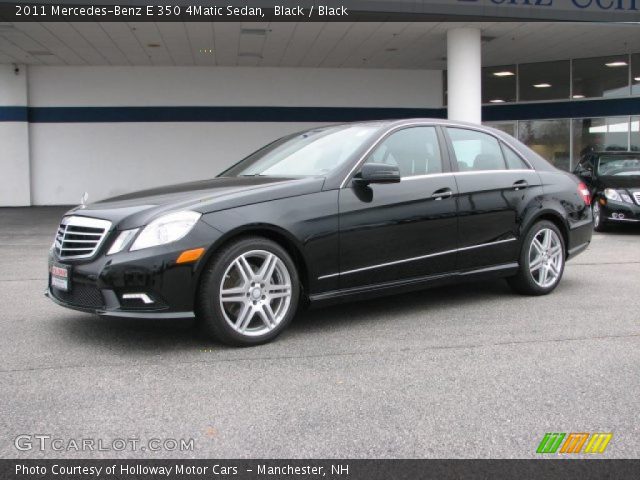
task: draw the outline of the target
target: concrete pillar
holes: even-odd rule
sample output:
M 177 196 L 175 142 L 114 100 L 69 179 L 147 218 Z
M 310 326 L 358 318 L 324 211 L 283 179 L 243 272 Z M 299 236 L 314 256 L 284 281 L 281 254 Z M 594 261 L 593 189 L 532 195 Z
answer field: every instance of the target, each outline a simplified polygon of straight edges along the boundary
M 448 119 L 462 121 L 480 124 L 482 120 L 481 115 L 482 96 L 481 83 L 481 30 L 477 28 L 453 28 L 447 32 Z
M 0 65 L 0 180 L 2 184 L 0 188 L 0 206 L 27 206 L 31 204 L 29 139 L 29 126 L 26 116 L 28 102 L 27 93 L 27 75 L 26 66 Z

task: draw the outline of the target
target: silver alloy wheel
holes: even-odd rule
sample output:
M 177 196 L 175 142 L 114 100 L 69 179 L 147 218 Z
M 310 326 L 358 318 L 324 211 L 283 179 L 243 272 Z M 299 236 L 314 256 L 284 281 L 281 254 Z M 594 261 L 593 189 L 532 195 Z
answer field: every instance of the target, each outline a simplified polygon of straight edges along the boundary
M 529 249 L 529 270 L 535 283 L 542 288 L 547 288 L 553 286 L 558 280 L 562 271 L 564 259 L 562 243 L 557 233 L 553 229 L 546 228 L 541 230 L 534 236 Z
M 594 201 L 592 209 L 593 216 L 594 222 L 594 228 L 597 228 L 596 229 L 600 226 L 601 218 L 601 212 L 599 204 L 597 201 Z
M 259 336 L 271 331 L 281 323 L 288 313 L 292 294 L 291 276 L 284 262 L 276 254 L 263 250 L 254 250 L 242 254 L 233 260 L 225 272 L 220 287 L 219 303 L 226 321 L 236 332 L 248 336 Z

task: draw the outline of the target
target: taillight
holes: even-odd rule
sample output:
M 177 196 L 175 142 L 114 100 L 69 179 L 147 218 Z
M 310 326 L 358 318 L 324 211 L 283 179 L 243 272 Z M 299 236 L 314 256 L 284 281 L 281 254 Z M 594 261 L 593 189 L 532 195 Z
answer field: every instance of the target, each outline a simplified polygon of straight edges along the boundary
M 581 197 L 586 205 L 589 206 L 591 205 L 591 197 L 590 192 L 588 188 L 584 183 L 580 182 L 578 186 L 578 192 Z

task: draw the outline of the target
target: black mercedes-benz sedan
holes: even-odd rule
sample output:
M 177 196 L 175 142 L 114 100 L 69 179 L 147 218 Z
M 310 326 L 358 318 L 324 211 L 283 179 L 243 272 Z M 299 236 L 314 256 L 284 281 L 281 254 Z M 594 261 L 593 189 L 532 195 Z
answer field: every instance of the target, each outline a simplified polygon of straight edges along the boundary
M 566 261 L 588 247 L 593 233 L 589 191 L 574 175 L 560 171 L 518 141 L 494 129 L 442 120 L 413 119 L 409 120 L 364 122 L 316 128 L 284 137 L 260 149 L 213 179 L 133 193 L 71 209 L 62 219 L 50 252 L 48 296 L 62 306 L 109 316 L 164 318 L 196 317 L 216 340 L 235 345 L 253 345 L 272 340 L 288 325 L 300 305 L 315 305 L 419 289 L 451 282 L 503 277 L 522 294 L 541 295 L 552 292 L 561 280 Z
M 640 152 L 609 151 L 605 152 L 591 152 L 584 155 L 574 171 L 585 183 L 589 189 L 592 197 L 592 206 L 595 231 L 604 231 L 610 224 L 640 223 Z

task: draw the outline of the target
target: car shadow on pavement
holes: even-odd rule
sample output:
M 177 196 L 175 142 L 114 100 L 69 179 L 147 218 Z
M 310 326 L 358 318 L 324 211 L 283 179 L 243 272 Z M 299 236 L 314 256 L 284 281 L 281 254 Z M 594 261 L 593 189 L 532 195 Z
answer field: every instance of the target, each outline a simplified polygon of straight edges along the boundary
M 83 315 L 64 319 L 61 323 L 64 329 L 63 334 L 77 343 L 84 344 L 93 344 L 100 347 L 116 348 L 120 350 L 134 350 L 140 352 L 147 350 L 155 352 L 162 351 L 192 349 L 201 347 L 204 343 L 202 336 L 198 333 L 193 319 L 135 319 L 106 317 L 94 315 Z
M 475 303 L 479 306 L 484 302 L 515 295 L 503 280 L 490 282 L 458 284 L 398 295 L 388 296 L 312 309 L 301 309 L 283 337 L 290 339 L 330 330 L 351 328 L 355 325 L 373 322 L 380 317 L 403 317 L 418 313 L 422 315 L 437 315 L 448 309 Z M 193 319 L 139 319 L 115 318 L 86 315 L 75 315 L 55 323 L 64 330 L 61 334 L 74 343 L 122 351 L 134 351 L 139 354 L 152 354 L 210 349 L 220 351 L 234 348 L 211 341 Z
M 498 280 L 479 283 L 464 283 L 427 289 L 398 295 L 382 296 L 366 300 L 354 301 L 322 308 L 313 308 L 299 313 L 291 327 L 294 331 L 324 330 L 330 324 L 332 328 L 343 325 L 347 329 L 355 323 L 364 323 L 374 321 L 376 317 L 404 317 L 418 312 L 422 314 L 436 314 L 454 306 L 458 308 L 468 304 L 480 304 L 484 301 L 516 295 L 503 280 Z
M 627 235 L 631 236 L 640 234 L 640 224 L 624 224 L 626 225 L 618 224 L 614 225 L 607 225 L 606 231 L 599 234 L 600 235 L 617 235 L 622 236 Z

